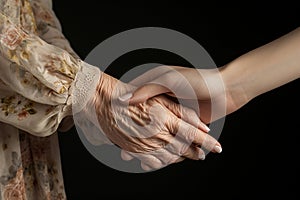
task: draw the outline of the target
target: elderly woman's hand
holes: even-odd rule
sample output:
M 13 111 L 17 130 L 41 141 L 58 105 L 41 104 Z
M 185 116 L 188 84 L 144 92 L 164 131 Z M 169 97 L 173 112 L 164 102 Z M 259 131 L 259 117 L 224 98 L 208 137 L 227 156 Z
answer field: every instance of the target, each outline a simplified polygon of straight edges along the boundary
M 182 108 L 177 104 L 164 96 L 160 96 L 152 98 L 136 106 L 126 105 L 119 100 L 119 97 L 129 92 L 132 92 L 135 88 L 127 84 L 121 82 L 106 74 L 102 73 L 97 89 L 97 93 L 92 101 L 89 102 L 91 108 L 94 108 L 97 115 L 99 126 L 106 137 L 113 143 L 119 146 L 123 151 L 122 155 L 124 159 L 129 159 L 130 154 L 138 158 L 142 161 L 142 167 L 144 170 L 157 169 L 186 158 L 197 160 L 205 158 L 205 154 L 201 147 L 214 152 L 219 152 L 221 146 L 214 138 L 207 134 L 208 128 L 200 121 L 195 112 L 187 108 Z

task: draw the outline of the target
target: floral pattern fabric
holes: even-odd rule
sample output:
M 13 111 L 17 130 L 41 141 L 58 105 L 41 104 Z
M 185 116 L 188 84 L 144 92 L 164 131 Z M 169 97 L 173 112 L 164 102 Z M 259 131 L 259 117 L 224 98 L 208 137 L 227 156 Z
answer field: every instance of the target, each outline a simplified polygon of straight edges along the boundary
M 57 129 L 66 130 L 73 125 L 71 114 L 74 102 L 84 103 L 84 99 L 76 99 L 71 91 L 76 91 L 76 82 L 80 83 L 79 77 L 84 77 L 85 65 L 75 53 L 61 31 L 61 26 L 52 9 L 52 0 L 0 0 L 0 200 L 48 200 L 53 199 L 57 200 L 66 199 L 61 168 Z M 88 92 L 79 89 L 80 93 Z M 80 94 L 81 98 L 88 95 Z

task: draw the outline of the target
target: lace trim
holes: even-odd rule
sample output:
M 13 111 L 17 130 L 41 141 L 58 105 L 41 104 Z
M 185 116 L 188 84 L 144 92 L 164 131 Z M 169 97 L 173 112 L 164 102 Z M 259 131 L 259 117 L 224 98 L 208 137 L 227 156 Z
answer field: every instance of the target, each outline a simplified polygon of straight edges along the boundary
M 90 99 L 95 93 L 97 85 L 99 81 L 101 75 L 101 71 L 96 67 L 89 64 L 83 61 L 81 61 L 80 65 L 80 69 L 76 75 L 74 82 L 74 86 L 73 84 L 70 90 L 71 90 L 72 108 L 73 114 L 75 114 L 81 111 L 85 106 Z

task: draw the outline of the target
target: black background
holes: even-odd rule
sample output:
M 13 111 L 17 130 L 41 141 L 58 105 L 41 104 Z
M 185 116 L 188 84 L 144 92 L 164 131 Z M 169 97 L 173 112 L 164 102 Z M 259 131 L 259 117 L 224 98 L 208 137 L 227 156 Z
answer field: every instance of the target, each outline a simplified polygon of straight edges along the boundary
M 253 100 L 238 111 L 226 117 L 225 125 L 219 141 L 223 144 L 223 152 L 219 155 L 209 154 L 205 161 L 192 161 L 188 160 L 150 173 L 140 174 L 134 174 L 117 171 L 100 163 L 89 154 L 82 144 L 74 128 L 67 133 L 59 133 L 64 178 L 68 199 L 75 200 L 88 199 L 121 198 L 156 199 L 172 197 L 200 199 L 245 199 L 251 197 L 255 199 L 277 197 L 281 196 L 287 199 L 299 199 L 299 156 L 299 129 L 300 97 L 299 92 L 300 82 L 297 80 L 264 94 Z M 287 3 L 274 4 L 267 7 L 257 4 L 245 3 L 241 5 L 197 4 L 156 3 L 152 2 L 129 4 L 118 4 L 88 0 L 82 1 L 63 0 L 54 2 L 54 9 L 62 25 L 64 34 L 69 40 L 75 51 L 83 58 L 100 42 L 113 35 L 132 28 L 151 26 L 170 28 L 181 32 L 191 37 L 200 43 L 209 53 L 217 65 L 221 66 L 242 54 L 273 40 L 287 33 L 300 25 L 299 7 Z M 158 61 L 167 64 L 186 65 L 184 61 L 177 57 L 155 52 L 138 52 L 126 56 L 116 61 L 107 73 L 117 77 L 135 65 L 149 62 Z

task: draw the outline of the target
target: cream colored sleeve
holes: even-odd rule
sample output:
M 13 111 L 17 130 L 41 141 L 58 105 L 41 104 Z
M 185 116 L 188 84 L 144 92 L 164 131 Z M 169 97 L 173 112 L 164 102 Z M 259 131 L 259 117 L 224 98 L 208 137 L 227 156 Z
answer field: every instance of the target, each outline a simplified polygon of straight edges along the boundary
M 0 80 L 0 121 L 14 126 L 31 134 L 42 137 L 47 136 L 53 133 L 57 130 L 59 123 L 70 111 L 64 110 L 64 105 L 55 105 L 57 106 L 42 104 L 32 101 L 17 93 L 12 90 L 5 83 Z
M 100 76 L 100 70 L 80 60 L 72 50 L 68 42 L 61 43 L 61 41 L 65 40 L 62 34 L 57 34 L 60 28 L 57 24 L 57 20 L 53 20 L 53 24 L 49 23 L 41 18 L 37 17 L 37 25 L 44 26 L 44 29 L 37 29 L 40 33 L 41 37 L 36 34 L 34 26 L 28 27 L 24 26 L 19 22 L 30 21 L 35 22 L 33 15 L 28 12 L 24 19 L 19 21 L 11 17 L 14 14 L 5 10 L 3 6 L 0 11 L 0 49 L 2 56 L 0 63 L 0 68 L 1 72 L 0 79 L 2 83 L 1 94 L 1 104 L 2 112 L 0 116 L 0 121 L 9 123 L 30 133 L 35 134 L 37 131 L 33 128 L 32 123 L 25 123 L 25 121 L 30 121 L 33 119 L 42 135 L 48 135 L 55 131 L 59 123 L 65 116 L 70 115 L 72 106 L 79 112 L 94 93 Z M 20 124 L 19 111 L 9 111 L 13 109 L 9 105 L 17 106 L 18 109 L 26 109 L 21 106 L 24 102 L 28 102 L 23 105 L 27 108 L 28 103 L 34 107 L 29 110 L 26 116 L 26 120 L 22 119 Z M 38 2 L 31 7 L 25 1 L 24 5 L 29 11 L 36 6 L 38 6 Z M 52 129 L 46 128 L 45 124 L 50 125 L 55 123 Z M 52 112 L 49 113 L 49 107 L 54 107 Z M 35 13 L 36 16 L 42 15 L 41 14 Z M 42 39 L 48 39 L 49 43 Z M 54 46 L 60 43 L 60 47 Z M 44 10 L 40 8 L 39 12 Z M 21 104 L 18 104 L 20 98 Z M 45 12 L 49 11 L 45 9 Z

